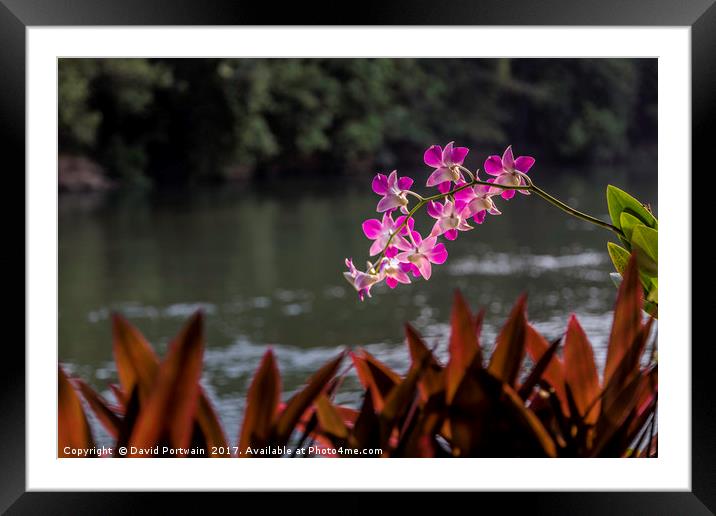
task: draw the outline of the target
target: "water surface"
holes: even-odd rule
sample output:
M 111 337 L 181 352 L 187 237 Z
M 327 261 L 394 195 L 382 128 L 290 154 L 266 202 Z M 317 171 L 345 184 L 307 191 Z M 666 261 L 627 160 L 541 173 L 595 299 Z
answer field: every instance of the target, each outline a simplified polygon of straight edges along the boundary
M 615 289 L 608 276 L 612 269 L 605 247 L 610 233 L 569 217 L 538 198 L 519 195 L 509 202 L 497 200 L 502 213 L 448 244 L 449 262 L 434 268 L 432 279 L 391 290 L 384 286 L 374 289 L 373 299 L 361 304 L 342 276 L 345 257 L 353 257 L 357 264 L 364 263 L 369 243 L 359 225 L 372 214 L 377 198 L 369 189 L 369 180 L 360 183 L 289 181 L 279 186 L 242 188 L 207 188 L 161 193 L 60 196 L 59 219 L 59 360 L 73 373 L 78 374 L 111 399 L 107 384 L 117 381 L 112 356 L 109 314 L 121 311 L 163 353 L 169 340 L 196 309 L 205 311 L 207 344 L 202 382 L 217 406 L 230 438 L 235 441 L 250 377 L 269 344 L 277 355 L 287 396 L 302 383 L 310 373 L 343 348 L 362 346 L 402 373 L 410 363 L 403 341 L 403 322 L 410 321 L 444 355 L 451 298 L 455 289 L 461 289 L 473 308 L 486 308 L 484 340 L 489 346 L 519 293 L 528 293 L 529 318 L 549 338 L 559 337 L 570 313 L 576 313 L 595 347 L 596 360 L 603 361 Z M 604 190 L 609 181 L 656 205 L 656 186 L 626 173 L 583 171 L 566 174 L 542 168 L 539 185 L 577 208 L 608 220 Z M 355 404 L 358 392 L 356 378 L 348 378 L 337 401 Z M 425 231 L 430 225 L 424 215 L 417 226 Z

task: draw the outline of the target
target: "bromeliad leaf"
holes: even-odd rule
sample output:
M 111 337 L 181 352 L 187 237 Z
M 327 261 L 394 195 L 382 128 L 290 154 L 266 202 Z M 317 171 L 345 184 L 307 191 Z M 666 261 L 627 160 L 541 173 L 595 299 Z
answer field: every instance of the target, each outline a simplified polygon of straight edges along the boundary
M 68 457 L 73 456 L 65 451 L 68 447 L 76 450 L 90 448 L 94 446 L 89 424 L 83 410 L 81 401 L 66 374 L 60 365 L 58 369 L 58 457 Z
M 194 427 L 194 422 L 200 390 L 199 383 L 201 374 L 204 343 L 203 338 L 203 318 L 199 311 L 190 320 L 186 326 L 170 345 L 168 353 L 158 368 L 155 382 L 146 402 L 141 408 L 130 439 L 130 447 L 148 448 L 157 444 L 160 440 L 165 439 L 174 447 L 183 448 L 189 445 Z

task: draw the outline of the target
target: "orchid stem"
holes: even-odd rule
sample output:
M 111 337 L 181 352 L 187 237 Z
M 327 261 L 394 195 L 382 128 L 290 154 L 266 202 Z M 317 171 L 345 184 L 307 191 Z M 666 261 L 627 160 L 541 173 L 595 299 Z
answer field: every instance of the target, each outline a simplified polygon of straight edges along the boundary
M 451 196 L 460 191 L 477 185 L 481 185 L 508 190 L 525 190 L 534 193 L 549 203 L 570 215 L 613 232 L 622 239 L 624 235 L 620 229 L 606 222 L 577 210 L 549 194 L 535 185 L 529 176 L 520 172 L 515 172 L 525 180 L 526 185 L 513 186 L 478 180 L 476 175 L 468 169 L 460 165 L 459 168 L 468 174 L 471 180 L 465 184 L 450 191 L 427 197 L 423 197 L 411 191 L 406 192 L 417 198 L 418 202 L 408 213 L 403 221 L 390 236 L 378 259 L 372 269 L 372 273 L 377 274 L 387 251 L 394 237 L 400 233 L 417 211 L 429 202 L 436 201 Z M 408 234 L 409 239 L 415 245 L 412 235 Z

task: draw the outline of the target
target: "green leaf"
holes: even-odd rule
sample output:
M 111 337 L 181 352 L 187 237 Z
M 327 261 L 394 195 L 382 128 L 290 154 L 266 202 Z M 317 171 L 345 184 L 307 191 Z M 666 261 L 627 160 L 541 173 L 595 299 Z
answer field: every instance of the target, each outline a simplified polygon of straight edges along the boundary
M 648 227 L 658 229 L 658 221 L 638 200 L 622 190 L 612 185 L 608 185 L 606 194 L 609 213 L 613 224 L 620 229 L 622 229 L 621 222 L 621 214 L 626 211 L 638 219 Z
M 658 278 L 651 278 L 649 292 L 646 300 L 658 304 Z
M 658 231 L 654 229 L 643 226 L 636 226 L 633 231 L 631 242 L 636 251 L 638 264 L 641 272 L 650 277 L 658 277 Z
M 642 221 L 625 210 L 620 216 L 620 226 L 628 242 L 631 242 L 633 231 L 635 227 L 644 225 Z
M 612 242 L 607 243 L 608 248 L 608 252 L 616 269 L 619 274 L 622 274 L 630 258 L 630 254 L 627 250 L 620 246 Z

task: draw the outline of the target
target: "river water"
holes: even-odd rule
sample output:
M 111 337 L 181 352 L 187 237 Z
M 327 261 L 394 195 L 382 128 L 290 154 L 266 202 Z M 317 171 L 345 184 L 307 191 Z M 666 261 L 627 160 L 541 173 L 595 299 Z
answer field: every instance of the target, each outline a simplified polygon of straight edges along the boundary
M 283 378 L 284 400 L 316 369 L 344 348 L 362 347 L 403 373 L 410 363 L 403 339 L 403 322 L 410 321 L 444 357 L 451 300 L 455 288 L 461 290 L 473 308 L 487 308 L 483 340 L 488 349 L 519 293 L 527 291 L 529 319 L 550 339 L 560 336 L 570 313 L 576 313 L 592 342 L 598 362 L 603 362 L 616 289 L 608 277 L 612 269 L 606 250 L 609 232 L 569 217 L 536 197 L 517 195 L 512 201 L 497 201 L 503 213 L 448 244 L 449 259 L 444 265 L 434 267 L 432 279 L 391 290 L 384 286 L 374 289 L 373 298 L 361 304 L 342 276 L 345 257 L 353 257 L 358 265 L 365 262 L 369 242 L 360 229 L 361 221 L 372 216 L 377 197 L 370 191 L 369 180 L 321 183 L 295 180 L 269 186 L 206 188 L 157 193 L 114 193 L 103 195 L 61 195 L 59 207 L 59 359 L 69 372 L 80 376 L 112 400 L 107 384 L 118 381 L 112 359 L 110 312 L 121 312 L 144 333 L 161 355 L 184 322 L 197 308 L 205 312 L 207 343 L 202 383 L 215 403 L 231 440 L 236 440 L 246 394 L 253 372 L 269 344 L 276 353 Z M 604 191 L 608 181 L 625 189 L 656 206 L 656 180 L 614 170 L 565 172 L 540 169 L 538 185 L 579 209 L 608 220 Z M 336 400 L 350 404 L 358 402 L 358 380 L 349 376 Z M 425 231 L 431 225 L 424 213 L 416 226 Z M 100 444 L 108 439 L 94 423 Z

